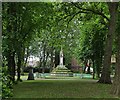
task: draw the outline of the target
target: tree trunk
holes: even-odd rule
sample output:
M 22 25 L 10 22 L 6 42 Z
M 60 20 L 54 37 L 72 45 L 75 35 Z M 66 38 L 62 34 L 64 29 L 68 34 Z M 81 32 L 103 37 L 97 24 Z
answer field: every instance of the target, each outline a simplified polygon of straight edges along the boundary
M 39 70 L 38 70 L 40 74 L 41 70 L 42 62 L 42 58 L 43 57 L 39 56 Z
M 24 64 L 24 68 L 25 68 L 27 63 L 29 54 L 28 51 L 29 50 L 27 46 L 27 53 L 25 59 L 26 57 Z
M 108 4 L 110 16 L 109 26 L 108 29 L 108 33 L 106 41 L 105 50 L 103 63 L 103 67 L 101 76 L 98 82 L 101 83 L 106 83 L 111 84 L 110 72 L 111 60 L 112 49 L 113 35 L 115 33 L 116 23 L 116 19 L 117 7 L 117 3 L 113 2 L 111 3 L 109 2 Z
M 21 51 L 21 74 L 24 75 L 24 69 L 25 67 L 24 68 L 25 64 L 25 60 L 24 62 L 25 54 L 25 47 L 23 47 Z
M 96 61 L 96 66 L 97 78 L 100 78 L 100 69 L 102 66 L 101 62 L 101 58 L 100 57 L 98 58 L 97 56 Z
M 48 50 L 46 54 L 44 66 L 48 65 L 47 64 L 48 59 L 49 55 L 49 54 Z
M 44 42 L 43 51 L 43 62 L 42 69 L 42 73 L 46 72 L 45 71 L 45 54 L 46 48 L 46 44 Z
M 20 78 L 21 74 L 20 76 L 21 72 L 21 59 L 20 55 L 18 55 L 18 59 L 17 68 L 17 80 L 20 81 L 22 80 Z
M 14 83 L 15 81 L 15 57 L 14 59 L 15 55 L 15 52 L 10 53 L 12 52 L 11 51 L 7 52 L 9 53 L 7 58 L 8 64 L 8 70 L 10 77 L 10 78 Z
M 17 65 L 17 80 L 20 81 L 22 80 L 20 78 L 21 74 L 21 70 L 23 63 L 24 56 L 23 55 L 23 50 L 24 52 L 23 48 L 22 43 L 18 43 L 21 44 L 19 46 L 19 50 L 17 50 L 17 56 L 18 60 Z
M 93 64 L 93 79 L 95 79 L 95 63 L 94 59 L 92 60 Z
M 59 66 L 59 55 L 58 51 L 55 51 L 55 66 L 56 68 L 58 64 Z
M 13 43 L 14 39 L 14 36 L 10 36 L 13 35 L 14 31 L 15 33 L 16 20 L 12 17 L 15 16 L 16 16 L 15 9 L 14 7 L 16 6 L 13 7 L 14 3 L 9 3 L 8 6 L 7 13 L 9 16 L 9 18 L 7 20 L 7 30 L 8 38 L 6 39 L 8 39 L 7 42 L 8 40 L 7 46 L 8 44 L 8 48 L 7 53 L 8 53 L 6 59 L 7 57 L 8 65 L 8 70 L 10 77 L 13 82 L 15 81 L 15 55 L 14 42 Z M 12 33 L 10 34 L 8 34 L 8 33 Z
M 118 40 L 117 43 L 117 48 L 116 61 L 115 74 L 115 76 L 112 87 L 112 93 L 120 97 L 120 34 L 119 37 L 117 40 Z
M 116 58 L 116 63 L 115 70 L 115 74 L 112 87 L 112 92 L 111 90 L 112 94 L 114 94 L 120 97 L 120 29 L 119 31 L 120 27 L 120 24 L 118 24 L 117 24 L 117 28 L 116 41 L 116 51 L 117 49 Z M 118 12 L 118 23 L 120 22 L 120 15 Z
M 53 59 L 54 61 L 53 56 L 53 46 L 51 49 L 51 54 L 50 58 L 51 58 L 50 68 L 50 72 L 51 72 L 54 66 L 54 64 Z

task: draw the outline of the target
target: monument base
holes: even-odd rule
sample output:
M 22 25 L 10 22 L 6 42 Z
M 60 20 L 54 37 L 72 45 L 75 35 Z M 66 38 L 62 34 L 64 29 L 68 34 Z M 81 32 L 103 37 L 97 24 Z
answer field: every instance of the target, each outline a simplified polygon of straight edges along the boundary
M 72 73 L 70 69 L 69 71 L 69 69 L 64 66 L 66 65 L 58 65 L 56 68 L 55 67 L 51 73 L 51 76 L 62 77 L 73 77 L 73 73 Z

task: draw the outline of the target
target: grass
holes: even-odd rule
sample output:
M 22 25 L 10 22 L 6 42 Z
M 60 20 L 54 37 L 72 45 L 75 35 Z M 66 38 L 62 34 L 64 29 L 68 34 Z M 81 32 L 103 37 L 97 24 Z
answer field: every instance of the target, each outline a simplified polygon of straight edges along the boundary
M 59 80 L 55 79 L 51 80 L 47 80 L 43 79 L 45 80 L 36 80 L 30 81 L 32 80 L 27 81 L 23 81 L 23 82 L 18 84 L 14 86 L 14 94 L 13 98 L 114 98 L 116 97 L 110 94 L 111 85 L 106 84 L 102 84 L 96 83 L 96 80 L 88 79 L 66 80 Z

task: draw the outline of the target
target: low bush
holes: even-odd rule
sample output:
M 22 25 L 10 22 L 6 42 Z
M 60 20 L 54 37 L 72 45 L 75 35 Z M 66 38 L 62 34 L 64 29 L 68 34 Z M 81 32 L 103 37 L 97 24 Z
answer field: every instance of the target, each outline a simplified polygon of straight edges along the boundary
M 8 98 L 13 96 L 13 83 L 10 79 L 10 75 L 9 77 L 7 70 L 7 67 L 3 67 L 2 72 L 2 98 Z

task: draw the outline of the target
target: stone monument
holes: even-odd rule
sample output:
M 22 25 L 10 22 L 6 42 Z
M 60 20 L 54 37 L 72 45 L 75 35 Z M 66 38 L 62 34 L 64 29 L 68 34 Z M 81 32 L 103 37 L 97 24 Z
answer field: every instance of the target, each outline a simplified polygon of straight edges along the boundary
M 60 58 L 60 62 L 59 64 L 56 68 L 55 67 L 51 73 L 51 75 L 58 76 L 64 76 L 62 77 L 67 76 L 71 76 L 72 78 L 73 74 L 71 71 L 72 70 L 70 70 L 66 67 L 65 66 L 64 64 L 63 66 L 63 50 L 61 45 Z
M 30 66 L 29 69 L 28 79 L 26 80 L 34 80 L 33 68 Z
M 60 57 L 60 64 L 62 67 L 63 63 L 63 51 L 61 46 Z

